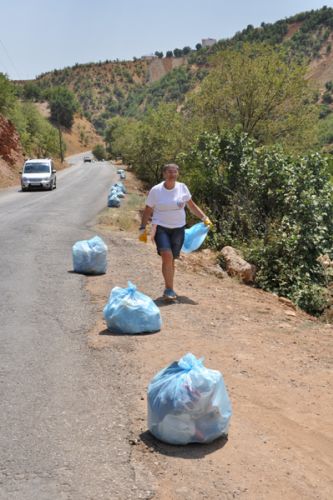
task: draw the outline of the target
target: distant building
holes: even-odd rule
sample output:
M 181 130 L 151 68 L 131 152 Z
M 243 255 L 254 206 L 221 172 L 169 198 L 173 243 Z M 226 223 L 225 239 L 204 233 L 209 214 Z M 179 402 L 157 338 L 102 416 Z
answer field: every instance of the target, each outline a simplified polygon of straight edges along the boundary
M 202 39 L 202 47 L 208 47 L 212 46 L 217 43 L 217 40 L 212 38 L 205 38 L 207 39 Z

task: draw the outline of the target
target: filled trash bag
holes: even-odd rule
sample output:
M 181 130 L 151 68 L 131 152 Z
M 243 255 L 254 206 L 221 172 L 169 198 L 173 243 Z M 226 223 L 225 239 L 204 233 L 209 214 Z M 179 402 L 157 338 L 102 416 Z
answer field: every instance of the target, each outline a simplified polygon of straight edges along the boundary
M 121 192 L 123 195 L 122 191 L 121 191 L 116 188 L 112 187 L 109 192 L 108 194 L 108 198 L 110 198 L 112 196 L 118 196 Z
M 119 207 L 120 205 L 120 200 L 117 194 L 110 194 L 108 197 L 108 207 Z
M 112 185 L 109 191 L 109 195 L 112 194 L 123 192 L 121 188 L 115 185 Z
M 106 273 L 107 267 L 107 246 L 101 238 L 96 236 L 91 239 L 79 241 L 74 244 L 72 248 L 73 264 L 73 268 L 75 272 L 86 274 L 102 274 Z
M 120 188 L 125 195 L 127 193 L 127 191 L 124 185 L 121 181 L 119 181 L 112 186 L 114 186 Z
M 148 428 L 155 437 L 169 444 L 182 445 L 190 443 L 209 443 L 223 435 L 227 435 L 232 412 L 231 405 L 222 375 L 219 371 L 209 369 L 204 366 L 201 359 L 197 359 L 193 354 L 188 353 L 177 362 L 174 362 L 155 376 L 150 383 L 148 389 Z
M 209 231 L 209 227 L 202 222 L 201 222 L 194 225 L 190 228 L 185 230 L 185 236 L 183 245 L 181 251 L 185 253 L 190 253 L 196 250 L 201 246 L 205 239 Z
M 112 289 L 108 302 L 103 310 L 103 315 L 109 330 L 116 333 L 133 334 L 149 332 L 155 332 L 160 330 L 162 322 L 159 308 L 155 304 L 151 298 L 137 290 L 136 286 L 128 281 L 128 288 L 124 288 L 116 287 Z
M 126 179 L 126 175 L 125 172 L 122 172 L 120 175 L 120 179 L 125 180 Z
M 118 190 L 116 191 L 115 192 L 117 197 L 120 198 L 120 199 L 125 197 L 125 195 L 122 191 Z

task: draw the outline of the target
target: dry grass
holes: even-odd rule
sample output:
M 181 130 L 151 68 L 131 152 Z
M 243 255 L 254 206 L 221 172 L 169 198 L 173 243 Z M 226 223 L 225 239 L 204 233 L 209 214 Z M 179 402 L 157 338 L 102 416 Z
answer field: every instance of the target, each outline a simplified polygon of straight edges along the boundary
M 98 226 L 100 226 L 103 231 L 108 231 L 109 229 L 132 232 L 137 230 L 139 224 L 141 219 L 141 210 L 143 209 L 145 202 L 146 194 L 142 189 L 142 185 L 140 181 L 136 179 L 132 173 L 126 171 L 126 179 L 124 183 L 128 192 L 125 197 L 126 198 L 121 199 L 121 205 L 117 208 L 106 208 L 98 215 Z M 126 169 L 123 165 L 122 167 Z

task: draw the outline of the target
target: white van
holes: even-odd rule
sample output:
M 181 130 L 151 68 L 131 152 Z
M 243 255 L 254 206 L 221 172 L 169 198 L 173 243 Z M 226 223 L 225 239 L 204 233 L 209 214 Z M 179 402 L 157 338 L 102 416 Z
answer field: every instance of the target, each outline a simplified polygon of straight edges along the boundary
M 50 159 L 28 159 L 24 164 L 23 169 L 21 173 L 21 183 L 22 191 L 25 191 L 32 187 L 51 190 L 56 188 L 56 170 L 53 161 Z

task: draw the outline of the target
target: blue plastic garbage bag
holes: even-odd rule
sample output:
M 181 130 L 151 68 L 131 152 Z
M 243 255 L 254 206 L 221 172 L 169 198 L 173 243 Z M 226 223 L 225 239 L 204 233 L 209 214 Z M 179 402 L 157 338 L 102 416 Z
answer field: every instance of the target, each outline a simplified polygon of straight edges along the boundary
M 73 264 L 73 268 L 75 272 L 86 274 L 102 274 L 106 273 L 107 267 L 107 246 L 101 238 L 96 236 L 91 239 L 79 241 L 74 244 L 72 248 Z
M 120 200 L 117 194 L 112 194 L 108 196 L 108 207 L 119 207 L 120 205 Z
M 148 427 L 151 433 L 160 440 L 171 444 L 180 445 L 191 443 L 208 443 L 223 435 L 227 435 L 232 411 L 231 405 L 222 375 L 219 371 L 209 369 L 204 366 L 202 359 L 197 359 L 193 354 L 188 353 L 177 362 L 174 362 L 155 376 L 150 383 L 148 389 Z
M 126 195 L 122 192 L 124 191 L 118 190 L 112 190 L 112 193 L 115 193 L 118 198 L 124 198 L 125 196 Z
M 202 222 L 201 222 L 194 225 L 190 228 L 185 230 L 185 236 L 183 245 L 181 251 L 185 253 L 190 253 L 196 250 L 201 246 L 205 239 L 209 231 L 209 227 Z
M 115 186 L 121 189 L 124 194 L 128 193 L 127 192 L 127 191 L 124 185 L 121 181 L 119 181 L 112 186 Z
M 109 195 L 112 194 L 122 192 L 122 189 L 119 187 L 115 185 L 112 185 L 109 191 Z
M 112 289 L 108 302 L 104 308 L 103 313 L 104 318 L 107 324 L 107 328 L 111 331 L 117 333 L 133 334 L 149 332 L 155 332 L 161 329 L 162 322 L 159 308 L 156 305 L 151 298 L 137 290 L 136 286 L 129 281 L 128 288 L 124 288 L 116 287 Z

